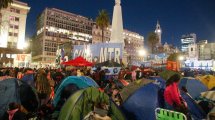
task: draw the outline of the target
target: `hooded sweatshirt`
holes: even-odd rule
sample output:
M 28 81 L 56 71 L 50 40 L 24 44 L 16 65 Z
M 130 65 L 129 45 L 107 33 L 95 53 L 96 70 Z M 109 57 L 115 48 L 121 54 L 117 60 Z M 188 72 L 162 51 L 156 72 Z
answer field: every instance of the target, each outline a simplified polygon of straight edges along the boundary
M 177 83 L 174 83 L 166 87 L 166 88 L 164 92 L 164 96 L 165 100 L 169 105 L 173 106 L 173 102 L 174 103 L 178 106 L 182 105 L 181 104 L 181 99 L 180 101 L 181 98 L 180 91 L 179 91 Z

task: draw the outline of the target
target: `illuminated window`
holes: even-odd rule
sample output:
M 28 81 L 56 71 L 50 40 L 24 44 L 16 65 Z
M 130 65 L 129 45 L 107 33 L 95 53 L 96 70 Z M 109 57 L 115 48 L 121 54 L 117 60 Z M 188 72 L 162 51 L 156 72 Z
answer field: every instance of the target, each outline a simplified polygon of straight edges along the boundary
M 13 36 L 13 33 L 11 32 L 9 32 L 9 36 Z
M 20 11 L 21 10 L 16 9 L 16 13 L 18 13 L 19 15 Z
M 17 17 L 15 17 L 15 21 L 17 21 L 18 23 L 19 19 L 18 17 Z
M 14 26 L 15 29 L 19 29 L 19 26 L 17 25 Z
M 8 25 L 11 27 L 9 28 L 13 28 L 13 25 L 12 24 Z
M 14 21 L 15 19 L 15 17 L 14 16 L 10 16 L 9 19 L 10 21 Z
M 17 37 L 18 35 L 18 33 L 14 33 L 14 36 Z

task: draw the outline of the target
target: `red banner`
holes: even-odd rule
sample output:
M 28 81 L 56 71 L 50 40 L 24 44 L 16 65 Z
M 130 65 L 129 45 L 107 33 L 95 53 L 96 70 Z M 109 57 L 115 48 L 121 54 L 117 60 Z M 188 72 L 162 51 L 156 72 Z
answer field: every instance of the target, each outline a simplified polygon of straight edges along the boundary
M 179 71 L 179 62 L 173 61 L 167 61 L 167 64 L 166 69 L 168 70 Z

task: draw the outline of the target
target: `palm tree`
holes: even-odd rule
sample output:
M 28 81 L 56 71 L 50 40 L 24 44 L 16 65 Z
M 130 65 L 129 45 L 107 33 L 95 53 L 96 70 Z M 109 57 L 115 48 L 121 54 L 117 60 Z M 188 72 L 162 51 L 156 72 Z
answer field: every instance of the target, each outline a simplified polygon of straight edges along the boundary
M 14 1 L 12 0 L 0 0 L 0 9 L 5 8 L 7 8 L 9 4 L 10 4 Z
M 110 21 L 109 18 L 107 11 L 103 9 L 104 10 L 99 11 L 99 13 L 96 19 L 96 25 L 100 27 L 102 31 L 102 42 L 104 42 L 104 32 L 105 28 L 107 28 L 108 27 L 110 22 L 108 21 Z
M 155 48 L 157 43 L 159 42 L 159 38 L 157 34 L 153 32 L 150 32 L 148 35 L 147 42 L 148 46 L 152 49 L 151 50 L 152 55 L 154 52 L 154 48 Z

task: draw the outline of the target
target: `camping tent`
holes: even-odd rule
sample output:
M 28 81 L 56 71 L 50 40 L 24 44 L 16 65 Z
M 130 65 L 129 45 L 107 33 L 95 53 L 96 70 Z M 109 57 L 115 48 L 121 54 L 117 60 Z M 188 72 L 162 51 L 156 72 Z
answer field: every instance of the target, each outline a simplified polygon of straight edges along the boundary
M 139 79 L 141 80 L 137 80 L 133 82 L 132 82 L 127 86 L 123 88 L 120 92 L 120 95 L 123 101 L 124 101 L 137 90 L 141 87 L 149 83 L 154 82 L 152 80 L 144 79 Z
M 125 120 L 124 116 L 123 115 L 119 109 L 117 107 L 110 99 L 105 93 L 101 92 L 98 89 L 91 87 L 89 88 L 88 88 L 80 90 L 71 96 L 66 102 L 62 108 L 58 119 L 61 120 L 83 120 L 85 116 L 87 116 L 91 111 L 92 113 L 94 106 L 95 108 L 95 104 L 104 104 L 109 105 L 108 116 L 109 116 L 113 119 L 111 120 Z
M 169 70 L 166 70 L 161 72 L 160 71 L 159 76 L 165 80 L 168 80 L 171 76 L 175 74 L 179 74 L 181 76 L 179 72 L 177 72 Z
M 157 76 L 152 76 L 148 78 L 151 80 L 155 80 L 155 84 L 157 84 L 159 86 L 161 86 L 159 87 L 165 89 L 166 85 L 166 81 L 162 78 Z
M 154 112 L 156 108 L 161 106 L 159 99 L 160 99 L 158 94 L 160 89 L 161 88 L 157 85 L 153 83 L 149 83 L 141 87 L 137 90 L 131 95 L 127 99 L 122 105 L 122 108 L 125 113 L 126 117 L 130 120 L 130 119 L 135 120 L 155 120 L 155 114 Z
M 14 102 L 24 105 L 22 106 L 27 109 L 29 112 L 33 112 L 37 109 L 38 105 L 38 100 L 36 92 L 26 83 L 20 80 L 18 80 L 15 78 L 9 78 L 0 81 L 0 97 L 1 95 L 0 102 L 0 118 L 3 114 L 8 108 L 9 103 Z
M 179 84 L 179 88 L 182 88 L 183 86 L 186 87 L 187 91 L 188 89 L 188 93 L 192 96 L 192 98 L 196 99 L 195 98 L 199 97 L 201 92 L 204 92 L 208 90 L 206 86 L 201 82 L 200 81 L 195 79 L 196 78 L 187 77 L 185 77 L 181 79 Z
M 80 56 L 72 60 L 65 62 L 61 63 L 61 64 L 73 66 L 92 66 L 93 64 L 82 57 Z
M 181 95 L 182 97 L 186 102 L 188 106 L 188 109 L 194 119 L 195 120 L 201 120 L 206 118 L 206 114 L 198 104 L 186 93 L 182 91 L 181 90 Z
M 97 87 L 99 87 L 96 82 L 92 79 L 88 77 L 83 76 L 79 77 L 75 76 L 70 76 L 66 78 L 65 78 L 58 88 L 57 90 L 53 101 L 55 106 L 56 106 L 60 98 L 61 93 L 64 88 L 68 85 L 72 83 L 76 85 L 81 89 L 92 86 Z
M 104 66 L 109 67 L 121 67 L 122 65 L 116 62 L 114 62 L 109 60 L 101 63 L 95 64 L 96 67 L 100 67 Z
M 211 75 L 207 75 L 203 76 L 200 76 L 196 78 L 198 79 L 205 85 L 210 89 L 213 89 L 211 88 L 215 87 L 215 76 Z

